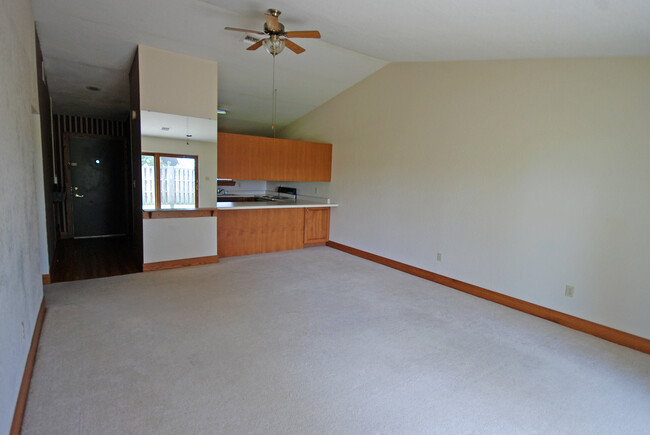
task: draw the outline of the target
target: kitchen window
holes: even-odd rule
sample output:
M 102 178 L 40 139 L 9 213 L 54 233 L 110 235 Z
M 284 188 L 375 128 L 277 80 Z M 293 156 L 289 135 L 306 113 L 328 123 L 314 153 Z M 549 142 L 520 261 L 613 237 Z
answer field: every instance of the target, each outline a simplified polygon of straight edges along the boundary
M 198 207 L 198 156 L 155 153 L 142 153 L 142 210 L 161 209 L 185 209 Z

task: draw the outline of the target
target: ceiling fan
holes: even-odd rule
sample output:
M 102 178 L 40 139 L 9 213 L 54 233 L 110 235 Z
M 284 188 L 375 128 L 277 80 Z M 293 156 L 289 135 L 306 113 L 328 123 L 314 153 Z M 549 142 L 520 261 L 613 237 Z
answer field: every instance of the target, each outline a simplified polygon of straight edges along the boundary
M 247 50 L 255 50 L 263 45 L 269 53 L 275 56 L 281 52 L 285 46 L 298 55 L 306 50 L 288 38 L 320 38 L 320 33 L 317 31 L 285 31 L 284 25 L 277 20 L 281 12 L 276 9 L 269 9 L 265 16 L 264 32 L 254 30 L 226 27 L 226 30 L 236 31 L 260 35 L 269 35 L 256 42 L 247 48 Z

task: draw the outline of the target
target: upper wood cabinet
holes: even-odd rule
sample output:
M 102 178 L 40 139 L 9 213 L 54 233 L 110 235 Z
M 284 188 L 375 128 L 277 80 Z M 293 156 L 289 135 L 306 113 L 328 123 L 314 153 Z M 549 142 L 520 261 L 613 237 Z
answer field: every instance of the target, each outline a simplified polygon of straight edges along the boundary
M 331 181 L 331 166 L 332 148 L 331 144 L 280 139 L 224 133 L 218 133 L 218 163 L 217 174 L 219 178 L 228 178 L 240 180 L 295 181 Z

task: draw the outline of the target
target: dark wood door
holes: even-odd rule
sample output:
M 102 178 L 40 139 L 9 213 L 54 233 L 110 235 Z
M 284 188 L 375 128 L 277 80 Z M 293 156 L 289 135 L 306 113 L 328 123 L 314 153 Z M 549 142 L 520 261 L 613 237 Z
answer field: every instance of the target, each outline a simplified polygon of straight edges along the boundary
M 126 152 L 124 140 L 111 138 L 76 136 L 69 136 L 69 162 L 73 224 L 73 234 L 75 238 L 125 234 L 127 230 L 126 222 L 127 212 L 126 177 Z

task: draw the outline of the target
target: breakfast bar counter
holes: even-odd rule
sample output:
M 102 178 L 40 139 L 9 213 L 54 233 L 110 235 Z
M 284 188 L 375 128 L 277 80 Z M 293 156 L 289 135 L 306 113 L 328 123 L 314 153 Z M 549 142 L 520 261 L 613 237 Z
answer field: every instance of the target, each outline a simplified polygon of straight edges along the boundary
M 328 202 L 328 200 L 319 201 L 313 200 L 298 199 L 296 200 L 266 201 L 229 202 L 217 202 L 217 210 L 221 211 L 232 210 L 242 210 L 265 209 L 294 208 L 325 207 L 338 207 L 338 204 Z

